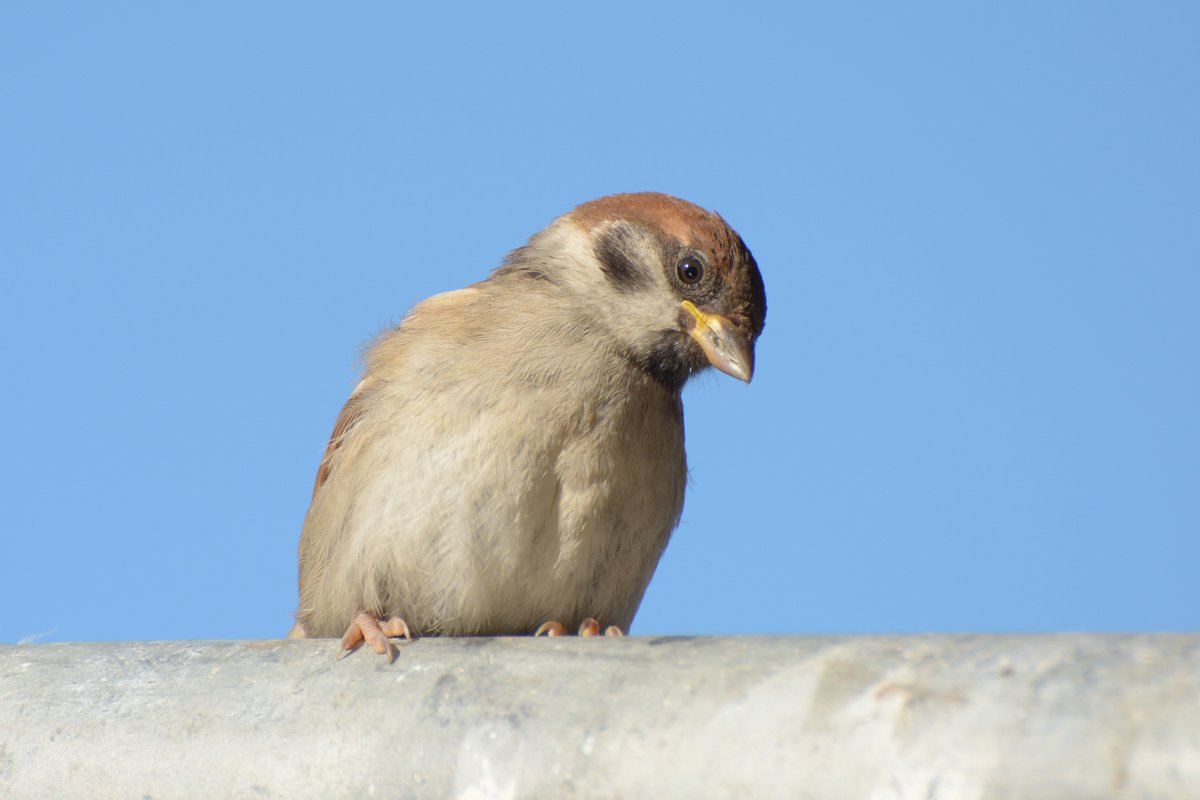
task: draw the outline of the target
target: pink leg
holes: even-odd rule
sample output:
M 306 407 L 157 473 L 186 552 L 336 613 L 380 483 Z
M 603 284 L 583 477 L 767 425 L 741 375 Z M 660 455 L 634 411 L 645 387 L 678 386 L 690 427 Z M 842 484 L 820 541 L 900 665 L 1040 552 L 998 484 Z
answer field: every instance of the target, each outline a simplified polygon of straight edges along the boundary
M 410 642 L 412 637 L 407 623 L 399 617 L 392 617 L 382 624 L 376 616 L 365 611 L 360 611 L 353 618 L 341 640 L 341 647 L 337 656 L 338 661 L 355 650 L 364 640 L 369 643 L 378 654 L 387 655 L 389 662 L 394 661 L 397 652 L 389 637 L 402 637 Z

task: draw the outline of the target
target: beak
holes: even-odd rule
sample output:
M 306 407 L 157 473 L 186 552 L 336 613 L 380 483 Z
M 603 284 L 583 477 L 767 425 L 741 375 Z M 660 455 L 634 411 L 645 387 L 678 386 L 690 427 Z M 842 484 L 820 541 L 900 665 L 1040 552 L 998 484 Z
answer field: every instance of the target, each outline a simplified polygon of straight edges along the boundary
M 680 304 L 692 321 L 686 332 L 699 343 L 711 365 L 730 376 L 749 383 L 752 377 L 754 365 L 754 354 L 753 343 L 746 331 L 721 315 L 705 313 L 687 299 Z

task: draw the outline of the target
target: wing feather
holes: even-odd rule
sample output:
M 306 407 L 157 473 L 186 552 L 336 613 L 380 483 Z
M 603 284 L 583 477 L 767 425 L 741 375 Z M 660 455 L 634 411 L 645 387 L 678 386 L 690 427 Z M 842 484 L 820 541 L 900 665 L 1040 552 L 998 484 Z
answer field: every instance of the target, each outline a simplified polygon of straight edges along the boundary
M 366 390 L 371 382 L 371 378 L 364 378 L 354 389 L 337 418 L 324 455 L 316 474 L 312 495 L 314 499 L 331 474 L 333 457 L 349 432 L 361 417 L 364 406 L 363 400 Z

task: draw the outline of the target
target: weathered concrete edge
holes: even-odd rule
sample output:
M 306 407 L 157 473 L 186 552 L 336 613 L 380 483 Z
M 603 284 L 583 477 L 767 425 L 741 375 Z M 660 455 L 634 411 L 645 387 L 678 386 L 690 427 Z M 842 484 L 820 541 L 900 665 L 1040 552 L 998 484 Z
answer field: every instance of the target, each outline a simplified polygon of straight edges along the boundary
M 366 651 L 335 664 L 333 641 L 100 643 L 0 646 L 0 797 L 281 797 L 440 796 L 485 797 L 718 796 L 999 798 L 1200 797 L 1200 635 L 1122 635 L 559 639 L 425 639 L 403 647 L 394 665 Z

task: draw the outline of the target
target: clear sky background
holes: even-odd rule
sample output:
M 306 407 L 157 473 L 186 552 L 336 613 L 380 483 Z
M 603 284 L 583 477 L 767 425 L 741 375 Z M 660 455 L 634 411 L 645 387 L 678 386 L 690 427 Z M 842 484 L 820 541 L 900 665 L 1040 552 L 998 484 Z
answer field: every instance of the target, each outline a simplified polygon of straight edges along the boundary
M 685 390 L 691 478 L 685 511 L 634 625 L 634 634 L 1200 630 L 1200 7 L 1193 3 L 853 4 L 542 3 L 532 4 L 106 4 L 7 4 L 0 12 L 0 336 L 6 457 L 0 463 L 0 641 L 280 637 L 296 604 L 295 549 L 317 464 L 366 342 L 422 298 L 478 280 L 531 234 L 581 201 L 617 191 L 664 190 L 719 211 L 743 234 L 763 270 L 770 308 L 753 385 L 706 374 Z

